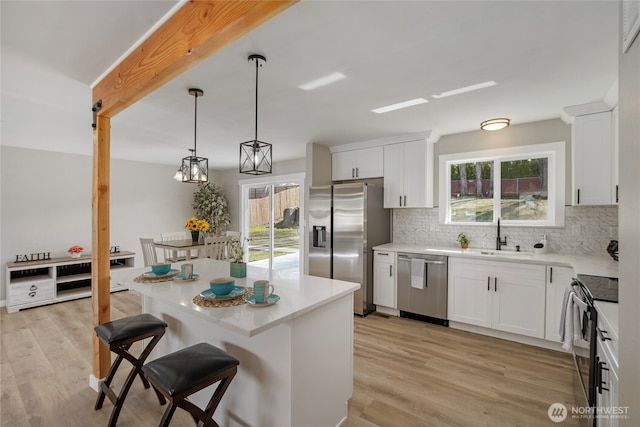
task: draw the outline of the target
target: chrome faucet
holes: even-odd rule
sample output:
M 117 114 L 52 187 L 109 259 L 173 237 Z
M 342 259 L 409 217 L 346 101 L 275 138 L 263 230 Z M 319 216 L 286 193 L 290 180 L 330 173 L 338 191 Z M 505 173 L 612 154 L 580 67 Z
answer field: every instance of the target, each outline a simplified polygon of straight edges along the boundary
M 507 240 L 506 236 L 502 239 L 501 240 L 500 231 L 500 220 L 498 217 L 497 222 L 497 229 L 496 246 L 496 250 L 501 250 L 501 247 L 507 245 Z

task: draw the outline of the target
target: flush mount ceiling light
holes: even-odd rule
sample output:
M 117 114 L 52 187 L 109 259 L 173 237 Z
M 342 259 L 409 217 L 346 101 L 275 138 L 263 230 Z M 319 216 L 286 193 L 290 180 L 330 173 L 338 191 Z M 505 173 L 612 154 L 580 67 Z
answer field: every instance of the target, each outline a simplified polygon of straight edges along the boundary
M 272 171 L 272 145 L 258 140 L 258 68 L 262 66 L 267 61 L 263 55 L 253 54 L 248 57 L 249 62 L 254 61 L 256 66 L 255 112 L 255 130 L 254 139 L 240 144 L 240 161 L 239 172 L 254 175 L 270 174 Z
M 198 157 L 196 152 L 197 130 L 197 98 L 204 95 L 202 89 L 190 88 L 188 91 L 190 95 L 195 96 L 194 129 L 194 148 L 189 150 L 192 154 L 182 159 L 182 162 L 180 167 L 174 176 L 175 180 L 180 182 L 193 183 L 208 182 L 208 159 L 203 157 Z
M 505 128 L 510 125 L 510 120 L 507 118 L 495 118 L 497 119 L 492 119 L 482 122 L 480 126 L 482 130 L 492 131 L 499 130 Z
M 371 111 L 379 114 L 397 110 L 417 105 L 423 104 L 428 102 L 428 100 L 421 98 L 418 98 L 410 100 L 390 105 L 373 109 Z
M 328 85 L 332 83 L 346 78 L 345 74 L 338 72 L 332 73 L 309 82 L 298 86 L 301 89 L 308 91 L 312 90 Z
M 432 95 L 432 97 L 437 99 L 447 97 L 464 93 L 481 89 L 497 85 L 496 81 L 489 81 L 481 83 L 472 85 L 456 89 L 444 92 L 440 94 L 436 95 Z

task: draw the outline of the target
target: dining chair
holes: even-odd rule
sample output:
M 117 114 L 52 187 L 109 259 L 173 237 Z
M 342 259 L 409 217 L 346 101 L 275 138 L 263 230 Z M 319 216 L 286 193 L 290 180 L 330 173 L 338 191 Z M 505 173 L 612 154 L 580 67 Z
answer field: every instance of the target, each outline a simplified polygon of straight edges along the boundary
M 227 244 L 232 240 L 231 237 L 223 236 L 209 236 L 204 239 L 205 245 L 205 257 L 217 260 L 228 260 L 227 249 Z
M 173 262 L 183 261 L 187 259 L 186 253 L 187 252 L 183 250 L 179 251 L 168 249 L 164 249 L 164 257 L 166 261 Z M 191 239 L 191 236 L 187 234 L 184 230 L 180 232 L 167 232 L 161 233 L 161 242 L 180 240 Z M 197 258 L 197 256 L 193 256 L 191 253 L 191 258 Z
M 157 258 L 156 249 L 154 245 L 154 240 L 151 238 L 140 238 L 140 242 L 141 244 L 144 262 L 144 266 L 150 266 L 158 263 Z
M 241 232 L 239 231 L 226 231 L 225 234 L 225 236 L 237 239 L 237 240 L 241 240 Z

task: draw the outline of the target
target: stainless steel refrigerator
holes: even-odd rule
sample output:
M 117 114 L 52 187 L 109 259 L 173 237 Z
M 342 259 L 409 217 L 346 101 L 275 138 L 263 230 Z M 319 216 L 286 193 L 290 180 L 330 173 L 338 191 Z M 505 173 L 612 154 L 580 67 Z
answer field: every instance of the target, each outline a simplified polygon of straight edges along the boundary
M 365 315 L 373 310 L 373 246 L 390 242 L 390 209 L 383 209 L 383 190 L 381 186 L 364 183 L 348 183 L 329 186 L 311 187 L 309 195 L 309 217 L 308 222 L 310 235 L 308 241 L 309 275 L 324 277 L 360 283 L 361 287 L 354 295 L 354 314 Z

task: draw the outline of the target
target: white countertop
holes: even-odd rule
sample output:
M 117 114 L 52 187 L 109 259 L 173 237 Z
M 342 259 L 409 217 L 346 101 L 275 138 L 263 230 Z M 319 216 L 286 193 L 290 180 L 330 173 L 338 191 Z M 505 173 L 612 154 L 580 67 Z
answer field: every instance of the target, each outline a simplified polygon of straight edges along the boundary
M 278 302 L 270 306 L 258 307 L 247 304 L 231 307 L 212 308 L 195 305 L 191 300 L 201 292 L 209 288 L 209 281 L 214 278 L 229 277 L 229 262 L 206 259 L 189 260 L 194 266 L 194 273 L 199 274 L 198 280 L 188 282 L 170 281 L 154 283 L 136 283 L 133 279 L 150 270 L 150 267 L 136 268 L 116 275 L 112 271 L 112 278 L 127 285 L 132 289 L 148 297 L 155 298 L 168 302 L 172 302 L 220 326 L 247 336 L 253 336 L 306 313 L 356 291 L 361 284 L 304 275 L 294 278 L 283 277 L 277 271 L 247 266 L 247 278 L 235 279 L 236 286 L 251 287 L 254 280 L 268 279 L 275 289 L 274 293 L 281 297 Z M 172 269 L 179 269 L 182 263 L 172 263 Z
M 397 243 L 389 243 L 373 247 L 374 250 L 423 254 L 444 255 L 454 257 L 470 258 L 527 263 L 572 267 L 575 274 L 583 274 L 618 278 L 618 263 L 608 256 L 594 256 L 549 253 L 543 254 L 537 254 L 530 252 L 517 252 L 505 250 L 498 251 L 490 249 L 482 249 L 476 248 L 462 249 L 458 247 L 443 247 L 424 245 Z

